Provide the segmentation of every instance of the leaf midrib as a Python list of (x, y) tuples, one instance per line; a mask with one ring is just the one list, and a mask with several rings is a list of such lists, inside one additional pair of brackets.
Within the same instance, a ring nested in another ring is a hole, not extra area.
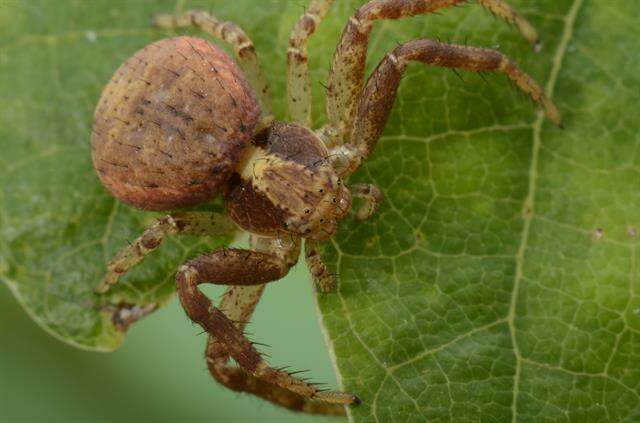
[[(533, 141), (531, 165), (529, 173), (529, 181), (528, 192), (522, 206), (523, 225), (520, 244), (516, 256), (516, 267), (514, 283), (509, 308), (508, 318), (509, 330), (516, 362), (514, 377), (512, 405), (512, 422), (517, 422), (517, 405), (519, 390), (521, 370), (523, 358), (517, 340), (517, 330), (515, 322), (517, 301), (521, 282), (523, 275), (523, 268), (531, 224), (535, 211), (535, 197), (536, 193), (539, 155), (542, 143), (541, 136), (542, 128), (545, 118), (540, 110), (533, 125)], [(554, 57), (549, 78), (545, 88), (546, 95), (553, 100), (554, 91), (563, 61), (566, 55), (567, 47), (573, 35), (573, 31), (578, 13), (584, 0), (574, 0), (565, 19), (565, 23), (560, 41)]]

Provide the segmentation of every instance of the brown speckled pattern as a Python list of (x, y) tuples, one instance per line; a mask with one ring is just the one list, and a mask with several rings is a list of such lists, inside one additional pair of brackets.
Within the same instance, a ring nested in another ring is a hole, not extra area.
[(219, 48), (205, 40), (188, 37), (177, 37), (156, 42), (142, 49), (122, 64), (103, 91), (94, 116), (94, 129), (91, 141), (93, 161), (101, 180), (110, 192), (123, 202), (145, 210), (165, 210), (193, 205), (213, 197), (224, 187), (250, 138), (259, 119), (260, 111), (255, 95), (236, 64)]

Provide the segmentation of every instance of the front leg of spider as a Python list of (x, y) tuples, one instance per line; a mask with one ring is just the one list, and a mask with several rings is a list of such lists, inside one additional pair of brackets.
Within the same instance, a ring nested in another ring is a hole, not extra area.
[[(210, 335), (206, 346), (205, 355), (207, 366), (212, 376), (221, 384), (234, 391), (250, 393), (271, 402), (295, 411), (315, 414), (344, 415), (344, 407), (339, 404), (328, 403), (314, 400), (263, 380), (246, 371), (241, 367), (230, 364), (230, 357), (225, 343)], [(263, 292), (265, 285), (245, 285), (243, 286), (231, 286), (223, 296), (218, 308), (229, 318), (240, 331), (244, 331)], [(276, 255), (289, 262), (295, 263), (299, 250), (293, 247), (292, 240), (282, 240), (252, 236), (251, 241), (252, 249)]]
[[(318, 132), (331, 149), (332, 164), (343, 178), (353, 173), (373, 151), (378, 140), (384, 129), (395, 100), (398, 88), (409, 62), (418, 61), (428, 65), (479, 72), (502, 72), (522, 91), (543, 107), (549, 120), (561, 127), (561, 117), (556, 107), (533, 78), (518, 68), (514, 61), (494, 50), (446, 44), (426, 39), (420, 39), (401, 44), (382, 59), (365, 83), (364, 70), (367, 49), (373, 22), (382, 19), (393, 19), (431, 13), (464, 2), (460, 0), (441, 1), (435, 0), (409, 0), (400, 2), (393, 0), (372, 0), (358, 9), (346, 26), (333, 58), (328, 87), (326, 109), (329, 123)], [(479, 0), (480, 4), (500, 18), (517, 25), (524, 37), (536, 45), (539, 38), (533, 27), (503, 0)]]
[[(329, 122), (322, 130), (330, 144), (340, 144), (349, 138), (351, 127), (356, 117), (356, 109), (363, 89), (366, 59), (369, 39), (375, 21), (389, 19), (397, 19), (436, 13), (440, 10), (464, 4), (469, 0), (371, 0), (359, 8), (346, 25), (334, 54), (329, 75), (326, 108), (326, 112)], [(537, 32), (529, 22), (525, 19), (504, 0), (478, 0), (479, 4), (497, 17), (509, 23), (516, 25), (524, 38), (537, 47), (539, 40)]]
[(347, 165), (342, 165), (344, 174), (349, 174), (356, 170), (373, 151), (383, 131), (394, 103), (398, 88), (409, 62), (414, 61), (441, 67), (458, 68), (476, 72), (490, 71), (504, 73), (518, 89), (527, 94), (537, 103), (541, 105), (548, 119), (558, 126), (562, 127), (561, 117), (557, 108), (533, 78), (518, 68), (516, 64), (504, 55), (494, 50), (446, 44), (426, 39), (419, 39), (402, 44), (384, 57), (373, 72), (363, 90), (358, 104), (356, 116), (351, 129), (349, 143), (335, 148), (332, 152), (332, 157), (340, 157), (341, 161), (348, 161)]
[(271, 367), (264, 361), (253, 345), (225, 314), (206, 297), (198, 287), (201, 283), (208, 283), (232, 285), (242, 285), (263, 284), (280, 279), (287, 273), (291, 264), (283, 261), (277, 256), (250, 250), (224, 249), (208, 254), (204, 254), (190, 261), (181, 267), (176, 276), (178, 294), (183, 307), (190, 319), (197, 323), (224, 346), (225, 350), (238, 364), (243, 370), (261, 381), (273, 384), (304, 398), (314, 399), (333, 404), (351, 404), (359, 401), (354, 395), (340, 392), (322, 391), (314, 385), (297, 378), (282, 370)]

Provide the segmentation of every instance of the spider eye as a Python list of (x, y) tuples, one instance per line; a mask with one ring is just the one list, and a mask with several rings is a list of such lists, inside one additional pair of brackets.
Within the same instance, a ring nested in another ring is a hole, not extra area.
[(323, 223), (324, 222), (324, 218), (321, 218), (320, 221), (320, 223)]
[(306, 214), (310, 213), (310, 210), (309, 209), (305, 209), (304, 213), (305, 211), (305, 215)]
[(319, 191), (319, 193), (324, 193), (324, 189), (320, 188)]
[(336, 204), (335, 203), (337, 202), (337, 198), (335, 197), (332, 198), (332, 203)]

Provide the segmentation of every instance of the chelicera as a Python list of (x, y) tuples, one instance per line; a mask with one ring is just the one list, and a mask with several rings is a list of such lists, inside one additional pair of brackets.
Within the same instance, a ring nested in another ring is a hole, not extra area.
[[(353, 195), (364, 198), (364, 205), (356, 213), (361, 220), (372, 216), (382, 198), (379, 188), (369, 185), (345, 185), (345, 180), (370, 156), (385, 126), (408, 62), (415, 61), (430, 65), (480, 72), (493, 71), (502, 72), (521, 90), (541, 104), (550, 120), (560, 125), (560, 114), (537, 83), (505, 56), (494, 50), (446, 44), (424, 38), (403, 43), (385, 56), (365, 82), (365, 63), (368, 40), (374, 21), (426, 14), (465, 2), (461, 0), (373, 0), (363, 5), (347, 22), (334, 55), (326, 89), (326, 126), (313, 130), (311, 122), (311, 92), (306, 43), (327, 12), (332, 0), (313, 0), (293, 30), (287, 52), (287, 93), (290, 121), (277, 121), (272, 116), (268, 89), (251, 39), (237, 26), (200, 11), (190, 11), (180, 16), (158, 15), (153, 20), (161, 28), (197, 27), (234, 47), (236, 62), (210, 41), (185, 36), (160, 40), (142, 49), (122, 64), (106, 87), (97, 106), (91, 143), (93, 162), (103, 184), (118, 200), (143, 210), (177, 210), (223, 196), (229, 217), (238, 227), (251, 234), (251, 249), (226, 248), (197, 256), (180, 267), (175, 278), (179, 298), (189, 318), (203, 327), (210, 337), (205, 354), (209, 370), (218, 381), (234, 390), (248, 392), (290, 409), (329, 414), (344, 414), (344, 406), (361, 402), (355, 394), (322, 390), (282, 369), (270, 367), (243, 331), (267, 283), (280, 280), (297, 261), (303, 239), (306, 261), (319, 291), (331, 292), (337, 285), (316, 250), (318, 242), (331, 238), (351, 209)], [(203, 212), (173, 212), (155, 222), (140, 237), (119, 252), (109, 264), (107, 274), (97, 291), (103, 293), (160, 244), (166, 235), (190, 234), (211, 235), (228, 228), (227, 216)], [(481, 5), (500, 18), (516, 25), (528, 42), (538, 43), (535, 29), (502, 0), (478, 0)], [(215, 306), (197, 286), (202, 283), (230, 285), (219, 306)]]

